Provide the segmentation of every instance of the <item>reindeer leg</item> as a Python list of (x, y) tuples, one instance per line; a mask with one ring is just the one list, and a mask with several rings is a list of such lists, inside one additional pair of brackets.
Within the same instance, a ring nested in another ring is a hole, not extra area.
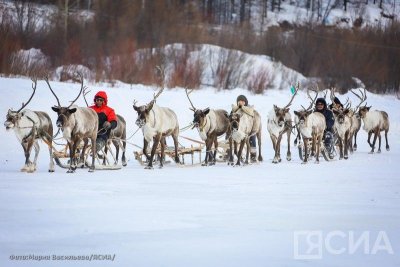
[(214, 165), (216, 164), (216, 160), (218, 145), (218, 141), (217, 137), (218, 138), (216, 134), (214, 136), (214, 148), (213, 159), (212, 164)]
[(344, 159), (348, 159), (348, 150), (349, 144), (348, 139), (349, 133), (348, 130), (345, 134), (344, 141)]
[(153, 161), (155, 153), (161, 138), (161, 134), (162, 133), (158, 134), (154, 137), (153, 141), (153, 145), (150, 157), (150, 159), (147, 166), (146, 165), (145, 169), (153, 169)]
[(316, 147), (316, 143), (315, 142), (316, 136), (314, 135), (312, 135), (311, 151), (311, 156), (315, 156)]
[(229, 157), (228, 161), (228, 165), (234, 165), (233, 152), (233, 143), (232, 145), (233, 141), (231, 137), (229, 139), (229, 153), (228, 157)]
[(287, 161), (291, 161), (291, 155), (290, 146), (290, 142), (291, 132), (289, 128), (286, 132), (287, 136), (287, 158), (286, 156)]
[(304, 150), (304, 155), (303, 164), (306, 164), (308, 159), (308, 138), (303, 138)]
[(174, 144), (175, 154), (175, 161), (176, 163), (180, 163), (180, 161), (178, 153), (178, 147), (179, 145), (178, 140), (178, 136), (179, 132), (172, 135), (172, 136)]
[(239, 151), (237, 157), (237, 161), (236, 166), (240, 166), (241, 157), (243, 148), (245, 143), (245, 140), (242, 140), (240, 143)]
[[(375, 146), (377, 137), (378, 137), (378, 134), (376, 130), (374, 132), (374, 137), (372, 145), (371, 144), (372, 150), (370, 152), (371, 154), (374, 153)], [(371, 133), (372, 135), (372, 132)]]
[(276, 152), (278, 163), (281, 162), (280, 150), (282, 137), (283, 134), (281, 132), (278, 137), (277, 144), (277, 149), (276, 147), (277, 152)]
[(368, 141), (367, 139), (369, 146), (370, 144), (370, 146), (372, 149), (374, 145), (370, 142), (370, 138), (373, 132), (372, 130), (368, 132)]
[(166, 140), (165, 142), (165, 137), (162, 137), (161, 140), (161, 150), (160, 163), (159, 168), (163, 168), (163, 164), (165, 155), (164, 155)]
[(95, 134), (95, 135), (91, 137), (92, 154), (92, 164), (90, 168), (89, 167), (89, 172), (94, 172), (95, 168), (95, 157), (97, 154), (96, 148), (96, 144), (97, 134)]
[(377, 135), (378, 133), (378, 138), (379, 142), (378, 151), (376, 152), (381, 153), (381, 137), (380, 130), (379, 128)]
[(353, 151), (357, 151), (357, 136), (358, 132), (357, 130), (354, 134), (354, 142)]
[(212, 140), (210, 136), (208, 137), (207, 138), (205, 142), (206, 144), (205, 162), (201, 165), (204, 166), (208, 166), (209, 162), (209, 159), (212, 160), (211, 149), (213, 140)]
[(67, 172), (68, 173), (72, 173), (76, 170), (73, 167), (74, 162), (75, 146), (75, 145), (71, 143), (72, 142), (73, 142), (74, 141), (68, 142), (68, 144), (70, 155), (70, 166)]
[(122, 142), (122, 158), (121, 158), (122, 160), (122, 164), (124, 167), (127, 166), (126, 157), (125, 158), (126, 146), (126, 141), (119, 141)]
[(316, 135), (313, 139), (313, 143), (317, 143), (313, 145), (316, 147), (316, 159), (315, 163), (318, 164), (319, 164), (319, 159), (320, 147), (322, 140), (322, 135)]
[(88, 141), (88, 138), (85, 138), (84, 140), (84, 144), (81, 152), (79, 164), (79, 167), (84, 168), (85, 166), (85, 153), (89, 139)]
[(385, 130), (385, 134), (386, 146), (386, 150), (389, 151), (390, 151), (390, 146), (389, 148), (387, 133), (388, 135), (388, 130)]
[(34, 140), (33, 146), (34, 148), (35, 154), (33, 164), (31, 164), (30, 169), (29, 173), (30, 172), (32, 172), (36, 171), (37, 161), (40, 150), (40, 147), (37, 141), (38, 140)]
[(246, 159), (244, 163), (246, 165), (250, 164), (249, 163), (249, 159), (251, 147), (250, 142), (250, 138), (245, 138), (248, 139), (244, 141), (247, 143), (245, 143), (247, 148), (246, 151)]
[(145, 155), (147, 161), (151, 160), (150, 159), (150, 157), (147, 153), (147, 150), (148, 142), (145, 138), (144, 140), (143, 153), (143, 155)]
[(277, 141), (275, 137), (271, 134), (270, 135), (270, 136), (272, 143), (274, 151), (274, 158), (272, 162), (273, 163), (277, 163), (279, 162), (278, 159), (277, 142)]
[(340, 157), (339, 155), (339, 160), (342, 160), (343, 158), (343, 141), (341, 137), (341, 136), (338, 137), (339, 143), (339, 151)]
[(116, 150), (116, 156), (115, 160), (114, 165), (117, 165), (119, 160), (119, 155), (120, 143), (116, 140), (112, 140), (112, 142)]
[(105, 146), (104, 147), (104, 155), (102, 165), (106, 165), (107, 156), (108, 150), (108, 143), (109, 143), (107, 139)]

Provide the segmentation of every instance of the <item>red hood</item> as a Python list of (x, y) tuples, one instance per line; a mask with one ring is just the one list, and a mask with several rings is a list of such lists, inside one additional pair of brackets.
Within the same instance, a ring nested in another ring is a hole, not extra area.
[(94, 98), (94, 103), (95, 101), (95, 100), (98, 96), (99, 97), (104, 99), (104, 105), (107, 105), (108, 99), (107, 95), (105, 91), (101, 91), (97, 92)]

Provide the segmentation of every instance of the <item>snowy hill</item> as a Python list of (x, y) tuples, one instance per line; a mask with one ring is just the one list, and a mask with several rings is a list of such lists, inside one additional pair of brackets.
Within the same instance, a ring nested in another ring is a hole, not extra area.
[[(42, 142), (37, 173), (31, 174), (18, 172), (24, 161), (22, 149), (12, 132), (0, 131), (0, 242), (0, 266), (71, 266), (306, 266), (398, 266), (400, 262), (400, 184), (398, 179), (400, 152), (400, 124), (399, 101), (393, 96), (382, 96), (368, 93), (368, 104), (388, 112), (391, 124), (389, 134), (390, 152), (383, 150), (381, 154), (369, 154), (365, 131), (361, 130), (358, 139), (359, 149), (347, 160), (302, 164), (292, 144), (292, 161), (272, 165), (273, 151), (266, 129), (266, 116), (274, 103), (281, 107), (290, 100), (289, 88), (268, 91), (262, 95), (252, 95), (242, 89), (219, 91), (211, 87), (195, 92), (190, 96), (196, 107), (222, 108), (228, 110), (239, 94), (246, 94), (249, 100), (261, 114), (263, 126), (263, 151), (264, 162), (243, 167), (231, 167), (221, 163), (211, 167), (166, 165), (163, 169), (146, 170), (134, 160), (133, 153), (137, 148), (128, 144), (128, 166), (120, 170), (88, 172), (80, 169), (74, 174), (68, 174), (57, 166), (55, 174), (48, 173), (48, 152)], [(135, 98), (141, 105), (153, 98), (154, 88), (118, 83), (113, 87), (107, 84), (87, 84), (90, 90), (89, 99), (99, 90), (105, 90), (109, 96), (109, 105), (126, 118), (129, 137), (136, 129), (132, 103)], [(0, 78), (0, 112), (4, 117), (9, 108), (18, 109), (31, 93), (31, 80), (24, 78)], [(193, 118), (183, 89), (172, 89), (164, 92), (157, 101), (158, 105), (171, 107), (177, 114), (181, 128), (189, 124)], [(46, 111), (55, 122), (56, 117), (51, 108), (56, 102), (44, 81), (39, 81), (36, 95), (29, 105), (29, 109)], [(75, 97), (79, 84), (52, 82), (52, 87), (57, 93), (63, 105)], [(296, 252), (306, 253), (311, 241), (300, 231), (312, 231), (324, 239), (320, 246), (305, 256), (322, 253), (320, 260), (298, 258)], [(110, 255), (115, 255), (113, 264), (107, 260), (92, 262), (87, 261), (53, 260), (52, 256)], [(292, 112), (308, 102), (304, 92), (299, 92), (291, 108)], [(142, 137), (140, 132), (129, 141), (141, 147)], [(188, 130), (180, 135), (200, 140), (196, 132)], [(351, 238), (362, 241), (352, 253)], [(16, 260), (17, 256), (36, 256), (36, 260)], [(352, 94), (339, 97), (355, 102)], [(180, 142), (186, 146), (192, 144), (181, 137)], [(286, 143), (282, 142), (282, 154), (286, 154)], [(38, 261), (38, 256), (49, 257)], [(85, 105), (81, 98), (77, 104)]]

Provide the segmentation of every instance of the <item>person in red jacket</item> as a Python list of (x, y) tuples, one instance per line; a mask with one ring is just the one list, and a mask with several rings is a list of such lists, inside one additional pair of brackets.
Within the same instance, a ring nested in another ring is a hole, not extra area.
[(96, 143), (96, 150), (98, 151), (104, 147), (109, 137), (111, 130), (117, 128), (117, 118), (114, 110), (107, 105), (108, 99), (106, 92), (100, 91), (95, 94), (94, 100), (94, 105), (90, 106), (98, 115), (99, 126), (98, 127), (98, 133)]

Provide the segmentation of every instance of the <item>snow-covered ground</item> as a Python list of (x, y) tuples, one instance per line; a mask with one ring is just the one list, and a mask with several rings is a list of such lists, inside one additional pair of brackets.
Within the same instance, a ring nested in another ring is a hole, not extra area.
[[(292, 161), (272, 165), (273, 151), (266, 129), (266, 117), (273, 104), (283, 107), (290, 99), (290, 89), (268, 91), (263, 95), (252, 95), (241, 89), (218, 91), (212, 88), (205, 88), (190, 95), (197, 108), (223, 108), (228, 110), (239, 94), (247, 94), (249, 101), (261, 114), (264, 126), (262, 147), (264, 162), (243, 167), (231, 167), (221, 163), (211, 167), (166, 165), (163, 169), (146, 170), (134, 160), (133, 153), (137, 148), (128, 144), (128, 166), (120, 170), (89, 173), (84, 168), (68, 175), (65, 169), (56, 168), (56, 173), (48, 173), (48, 151), (42, 142), (37, 173), (30, 174), (18, 172), (24, 161), (22, 149), (12, 132), (6, 132), (4, 126), (0, 133), (0, 266), (228, 266), (400, 266), (400, 182), (398, 178), (400, 153), (400, 124), (399, 101), (393, 96), (381, 96), (368, 93), (368, 104), (389, 113), (391, 125), (389, 136), (390, 152), (383, 149), (381, 154), (369, 154), (365, 132), (361, 130), (358, 139), (359, 149), (347, 160), (302, 164), (292, 144)], [(137, 129), (134, 123), (136, 116), (132, 108), (134, 98), (142, 105), (152, 99), (154, 88), (119, 84), (115, 86), (87, 84), (90, 90), (89, 99), (99, 90), (107, 90), (110, 105), (127, 120), (128, 137)], [(22, 78), (16, 79), (0, 78), (0, 111), (4, 120), (8, 108), (17, 109), (31, 94), (31, 80)], [(176, 111), (181, 127), (188, 125), (193, 118), (183, 89), (172, 89), (164, 92), (157, 101), (158, 105), (170, 107)], [(44, 81), (39, 81), (37, 92), (28, 108), (48, 112), (55, 122), (55, 114), (50, 107), (56, 103)], [(53, 82), (52, 87), (58, 94), (62, 104), (67, 104), (78, 92), (79, 84)], [(115, 254), (114, 261), (53, 260), (52, 256), (86, 256)], [(291, 111), (307, 104), (306, 95), (301, 91), (294, 101)], [(196, 132), (189, 130), (180, 135), (200, 140)], [(129, 141), (142, 146), (140, 132)], [(40, 261), (30, 260), (28, 255), (50, 257)], [(28, 260), (14, 260), (18, 256), (27, 256)], [(286, 154), (286, 145), (283, 141), (282, 154)], [(179, 139), (185, 145), (191, 144), (184, 139)], [(77, 104), (85, 105), (81, 98)], [(354, 103), (354, 96), (348, 95)]]

